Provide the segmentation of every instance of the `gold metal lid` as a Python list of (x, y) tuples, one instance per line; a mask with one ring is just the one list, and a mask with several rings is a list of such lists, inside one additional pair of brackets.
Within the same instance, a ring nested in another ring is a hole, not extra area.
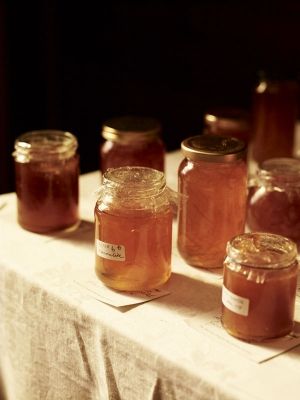
[(246, 144), (242, 141), (234, 137), (226, 137), (219, 135), (206, 135), (204, 134), (202, 135), (190, 137), (184, 140), (181, 144), (181, 148), (184, 155), (188, 158), (194, 161), (205, 160), (203, 161), (222, 162), (231, 162), (245, 157), (246, 148)]
[(102, 136), (107, 140), (117, 141), (122, 140), (135, 140), (151, 138), (155, 137), (160, 135), (161, 130), (161, 125), (159, 121), (153, 118), (148, 117), (128, 116), (119, 117), (113, 118), (105, 122), (102, 127)]

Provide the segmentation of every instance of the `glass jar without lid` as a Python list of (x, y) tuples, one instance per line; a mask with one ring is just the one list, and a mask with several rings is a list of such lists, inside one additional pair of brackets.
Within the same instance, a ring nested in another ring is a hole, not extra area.
[(246, 233), (233, 238), (227, 245), (227, 256), (224, 263), (224, 275), (222, 295), (222, 325), (232, 336), (248, 341), (261, 341), (286, 335), (293, 329), (293, 322), (298, 271), (297, 248), (294, 242), (280, 235), (254, 232), (256, 233)]
[(172, 221), (173, 216), (169, 192), (166, 186), (165, 175), (161, 172), (147, 167), (121, 167), (114, 169), (109, 169), (104, 173), (103, 182), (99, 192), (99, 197), (95, 207), (95, 235), (96, 257), (96, 274), (106, 285), (119, 290), (146, 290), (160, 286), (169, 279), (171, 271)]
[(76, 226), (78, 222), (78, 189), (79, 167), (79, 157), (76, 152), (78, 145), (76, 137), (72, 133), (55, 130), (39, 130), (26, 133), (18, 137), (15, 142), (15, 150), (13, 154), (15, 162), (15, 179), (17, 199), (18, 221), (23, 228), (39, 233), (43, 233)]
[(285, 236), (293, 240), (300, 246), (300, 160), (289, 158), (275, 158), (264, 161), (257, 172), (257, 177), (253, 180), (249, 190), (249, 196), (247, 215), (247, 226), (249, 230), (269, 232)]
[(181, 147), (185, 157), (179, 166), (178, 177), (179, 202), (178, 215), (178, 249), (181, 255), (187, 263), (198, 267), (209, 268), (217, 268), (222, 267), (226, 251), (226, 243), (231, 237), (244, 232), (245, 224), (247, 189), (247, 169), (245, 159), (245, 143), (235, 138), (216, 135), (202, 135), (192, 137), (183, 141)]
[(142, 166), (164, 171), (164, 163), (165, 149), (164, 144), (160, 136), (161, 130), (161, 125), (156, 119), (143, 117), (131, 116), (124, 116), (111, 119), (105, 122), (102, 129), (102, 135), (105, 140), (100, 147), (100, 168), (103, 174), (108, 168), (116, 168), (124, 166)]

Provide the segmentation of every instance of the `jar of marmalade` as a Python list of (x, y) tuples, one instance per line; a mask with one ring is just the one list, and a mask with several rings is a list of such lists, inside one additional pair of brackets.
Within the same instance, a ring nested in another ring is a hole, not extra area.
[(78, 141), (72, 133), (55, 130), (39, 130), (22, 134), (15, 141), (13, 157), (15, 162), (15, 180), (17, 200), (17, 214), (19, 224), (25, 229), (39, 233), (44, 233), (76, 226), (78, 222), (78, 191), (79, 169), (79, 157), (77, 153)]
[(253, 139), (251, 149), (251, 157), (255, 162), (259, 164), (267, 159), (278, 157), (293, 157), (295, 131), (298, 112), (298, 102), (299, 90), (297, 81), (262, 77), (254, 92), (253, 101)]
[(226, 243), (233, 236), (244, 232), (246, 212), (247, 186), (247, 168), (245, 158), (245, 143), (233, 137), (225, 137), (217, 135), (203, 135), (191, 137), (183, 141), (181, 145), (182, 151), (185, 157), (179, 167), (178, 191), (180, 192), (178, 214), (178, 250), (186, 262), (194, 266), (206, 268), (217, 268), (222, 267), (226, 251)]
[(224, 263), (224, 272), (222, 296), (222, 324), (228, 333), (238, 338), (248, 341), (261, 341), (286, 335), (293, 329), (294, 312), (298, 271), (297, 248), (294, 242), (280, 235), (264, 233), (246, 233), (232, 238), (227, 247), (227, 256)]
[(165, 149), (164, 144), (160, 136), (161, 130), (161, 126), (159, 122), (152, 118), (144, 118), (133, 116), (123, 116), (125, 117), (114, 118), (104, 123), (102, 130), (102, 135), (105, 140), (100, 147), (100, 169), (103, 173), (109, 168), (115, 168), (123, 166), (143, 166), (159, 170), (164, 172), (164, 163)]
[(163, 173), (154, 169), (143, 167), (121, 167), (114, 169), (109, 169), (104, 173), (103, 182), (99, 191), (99, 197), (95, 207), (95, 236), (96, 258), (96, 273), (102, 282), (113, 289), (128, 291), (146, 290), (158, 287), (169, 279), (171, 271), (172, 225), (173, 215), (169, 193)]
[(248, 200), (247, 219), (246, 223), (247, 227), (250, 231), (260, 231), (273, 233), (282, 235), (291, 239), (300, 245), (300, 160), (291, 158), (275, 158), (264, 161), (258, 171), (249, 189)]

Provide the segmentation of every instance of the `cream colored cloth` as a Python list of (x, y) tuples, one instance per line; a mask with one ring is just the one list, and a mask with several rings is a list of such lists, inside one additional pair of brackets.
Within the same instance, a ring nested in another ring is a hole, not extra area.
[[(299, 399), (300, 387), (300, 351), (299, 347), (264, 363), (254, 362), (229, 343), (218, 339), (207, 327), (206, 323), (221, 305), (221, 271), (214, 273), (202, 271), (185, 264), (178, 254), (176, 248), (176, 220), (174, 224), (173, 271), (169, 286), (171, 294), (144, 304), (117, 309), (96, 300), (90, 292), (76, 283), (80, 277), (97, 279), (94, 273), (94, 240), (93, 219), (94, 193), (101, 181), (97, 172), (81, 176), (80, 210), (82, 219), (81, 227), (76, 232), (52, 236), (37, 235), (26, 231), (19, 227), (16, 221), (16, 194), (0, 195), (0, 244), (0, 381), (1, 389), (7, 400), (160, 400), (181, 400), (205, 399), (210, 400)], [(176, 189), (176, 175), (181, 156), (178, 151), (167, 156), (167, 178), (171, 187)]]

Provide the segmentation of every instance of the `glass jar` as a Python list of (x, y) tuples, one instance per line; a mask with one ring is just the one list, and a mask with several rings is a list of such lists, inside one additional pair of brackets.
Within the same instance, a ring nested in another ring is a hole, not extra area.
[(298, 86), (297, 82), (290, 80), (271, 80), (263, 77), (255, 89), (253, 99), (253, 137), (251, 149), (251, 157), (255, 162), (259, 164), (267, 159), (278, 157), (293, 157), (294, 141), (298, 109)]
[(225, 136), (234, 137), (239, 139), (243, 141), (247, 144), (249, 142), (250, 134), (250, 126), (249, 115), (245, 110), (237, 108), (229, 107), (221, 107), (223, 108), (218, 108), (207, 111), (204, 116), (204, 133), (209, 134), (215, 134)]
[(247, 229), (251, 231), (260, 231), (273, 233), (288, 237), (300, 245), (300, 160), (289, 158), (275, 158), (264, 161), (257, 172), (256, 178), (253, 179), (249, 190), (248, 198), (247, 221)]
[(15, 140), (13, 156), (15, 163), (15, 180), (17, 200), (17, 212), (18, 222), (24, 229), (39, 233), (43, 233), (73, 227), (78, 223), (78, 189), (79, 167), (79, 157), (76, 152), (78, 145), (76, 137), (72, 133), (55, 130), (39, 130), (22, 134)]
[(181, 255), (187, 263), (198, 267), (209, 268), (215, 268), (222, 267), (226, 251), (226, 243), (233, 236), (244, 232), (246, 212), (247, 186), (247, 168), (245, 158), (245, 143), (235, 138), (224, 137), (217, 135), (203, 135), (188, 138), (182, 142), (181, 147), (185, 157), (179, 166), (178, 177), (179, 204), (178, 215), (178, 249)]
[(114, 118), (106, 122), (103, 126), (102, 131), (102, 135), (105, 140), (100, 147), (100, 169), (103, 173), (109, 168), (115, 168), (123, 166), (143, 166), (159, 170), (164, 172), (164, 163), (165, 149), (164, 144), (160, 137), (161, 127), (160, 123), (156, 120), (152, 118), (144, 118), (132, 116), (123, 116), (125, 117)]
[(127, 291), (145, 290), (155, 288), (163, 284), (169, 279), (171, 271), (172, 223), (173, 215), (169, 193), (163, 173), (154, 169), (143, 167), (122, 167), (114, 169), (108, 169), (104, 174), (103, 181), (99, 193), (99, 197), (95, 207), (96, 273), (103, 283), (115, 289)]
[(297, 248), (294, 242), (280, 235), (264, 233), (246, 233), (233, 238), (227, 245), (227, 256), (224, 263), (224, 272), (222, 296), (222, 324), (228, 333), (238, 338), (248, 341), (261, 341), (286, 335), (293, 329), (294, 312), (298, 271)]

